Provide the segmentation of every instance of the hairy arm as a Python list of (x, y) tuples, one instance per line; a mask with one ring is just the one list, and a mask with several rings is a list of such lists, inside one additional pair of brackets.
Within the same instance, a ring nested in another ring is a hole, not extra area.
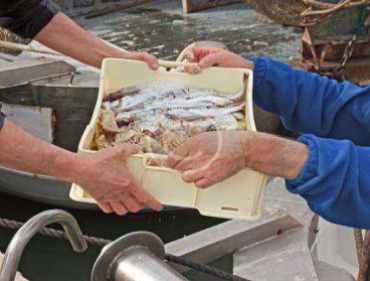
[(303, 168), (308, 157), (308, 150), (305, 144), (300, 143), (266, 134), (260, 133), (237, 131), (230, 131), (226, 132), (210, 132), (192, 138), (177, 149), (170, 155), (167, 161), (168, 166), (181, 172), (183, 180), (187, 182), (194, 182), (196, 186), (203, 188), (208, 187), (216, 183), (221, 182), (232, 176), (244, 168), (248, 168), (275, 176), (280, 176), (289, 179), (295, 179), (300, 173)]
[(53, 18), (35, 37), (36, 40), (48, 47), (82, 62), (100, 69), (103, 59), (108, 58), (121, 58), (141, 60), (147, 62), (151, 68), (156, 69), (158, 68), (158, 63), (155, 57), (146, 53), (131, 53), (111, 45), (94, 36), (83, 29), (63, 13), (59, 11)]
[(1, 165), (12, 168), (39, 174), (54, 176), (67, 181), (74, 181), (76, 178), (74, 174), (78, 169), (79, 165), (79, 160), (76, 154), (63, 149), (41, 140), (29, 134), (9, 121), (5, 120), (4, 126), (0, 133), (0, 143), (2, 148), (0, 152), (0, 161)]
[(247, 133), (242, 139), (242, 143), (245, 162), (245, 167), (273, 176), (279, 176), (291, 180), (296, 179), (300, 174), (308, 158), (308, 148), (305, 144), (287, 139), (263, 133)]
[(193, 138), (178, 148), (169, 157), (167, 162), (168, 166), (181, 172), (183, 180), (189, 183), (193, 182), (201, 189), (223, 181), (237, 173), (244, 168), (248, 168), (274, 176), (280, 176), (286, 179), (287, 188), (290, 192), (301, 195), (305, 199), (312, 210), (329, 221), (347, 226), (370, 230), (370, 206), (369, 202), (370, 194), (370, 148), (358, 146), (347, 140), (324, 139), (311, 135), (302, 135), (297, 142), (261, 133), (247, 132), (229, 132), (206, 133)]
[(43, 141), (29, 134), (6, 119), (4, 125), (0, 133), (0, 165), (7, 167), (44, 175), (53, 176), (65, 181), (77, 183), (92, 195), (105, 212), (110, 212), (114, 211), (118, 214), (122, 215), (128, 212), (137, 212), (146, 206), (160, 211), (162, 205), (157, 201), (138, 183), (126, 166), (126, 157), (133, 153), (137, 153), (137, 148), (128, 145), (124, 145), (98, 152), (91, 155), (77, 154), (68, 151)]

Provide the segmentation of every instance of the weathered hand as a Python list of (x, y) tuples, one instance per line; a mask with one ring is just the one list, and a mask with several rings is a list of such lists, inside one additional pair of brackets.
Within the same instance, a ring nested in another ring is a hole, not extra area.
[(82, 187), (96, 200), (103, 211), (109, 213), (114, 211), (121, 216), (129, 212), (138, 212), (146, 206), (156, 210), (162, 210), (162, 205), (142, 187), (134, 177), (126, 166), (126, 157), (130, 155), (138, 152), (134, 145), (123, 145), (97, 152), (91, 155), (79, 154), (80, 169), (76, 175), (77, 180), (74, 181)]
[(189, 73), (194, 74), (201, 72), (202, 68), (206, 68), (208, 67), (215, 66), (231, 68), (246, 68), (253, 69), (254, 65), (252, 61), (247, 60), (240, 56), (234, 53), (222, 49), (212, 48), (190, 47), (185, 54), (186, 59), (191, 62), (197, 62), (199, 66), (194, 66), (186, 67), (186, 71)]
[(182, 173), (182, 179), (189, 183), (194, 182), (197, 187), (202, 188), (208, 187), (216, 183), (221, 182), (232, 176), (245, 167), (245, 162), (243, 150), (242, 134), (246, 132), (234, 131), (226, 132), (208, 132), (192, 138), (173, 152), (167, 159), (167, 166), (177, 170)]
[(208, 187), (216, 183), (221, 182), (235, 174), (245, 167), (273, 176), (279, 176), (291, 180), (296, 179), (300, 174), (308, 158), (309, 154), (307, 145), (290, 140), (262, 133), (247, 131), (226, 131), (222, 132), (208, 132), (192, 138), (177, 149), (167, 158), (167, 166), (180, 171), (185, 182), (194, 182), (196, 186), (201, 188)]
[(133, 52), (131, 53), (127, 53), (127, 55), (125, 57), (126, 59), (137, 60), (143, 61), (147, 63), (150, 68), (154, 70), (157, 70), (159, 67), (158, 59), (154, 56), (145, 52)]

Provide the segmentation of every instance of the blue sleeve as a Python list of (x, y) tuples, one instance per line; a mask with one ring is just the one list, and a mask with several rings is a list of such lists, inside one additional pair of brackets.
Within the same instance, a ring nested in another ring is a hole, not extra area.
[(347, 140), (338, 140), (324, 139), (310, 135), (303, 135), (299, 140), (309, 146), (309, 158), (299, 177), (294, 181), (285, 181), (290, 192), (301, 195), (305, 199), (312, 210), (327, 220), (334, 223), (361, 229), (370, 229), (370, 148), (356, 146), (351, 142)]
[(295, 132), (313, 134), (323, 137), (339, 139), (348, 139), (359, 145), (370, 145), (370, 87), (363, 88), (347, 82), (340, 83), (336, 81), (302, 70), (296, 70), (286, 64), (264, 58), (253, 59), (255, 64), (254, 77), (254, 100), (256, 104), (265, 110), (281, 116), (284, 125), (289, 129)]

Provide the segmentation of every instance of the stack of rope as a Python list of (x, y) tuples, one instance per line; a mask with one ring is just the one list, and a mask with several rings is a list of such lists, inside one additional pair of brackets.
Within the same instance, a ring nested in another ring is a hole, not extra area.
[(324, 21), (339, 11), (344, 9), (368, 5), (370, 4), (370, 0), (338, 0), (336, 3), (328, 2), (328, 0), (323, 1), (315, 0), (244, 0), (245, 3), (257, 11), (267, 16), (277, 22), (288, 25), (301, 26), (311, 26)]
[[(27, 44), (29, 41), (23, 39), (7, 30), (8, 29), (0, 28), (0, 41), (14, 43), (18, 43)], [(13, 55), (17, 55), (23, 51), (19, 50), (6, 48), (0, 46), (0, 51), (1, 53), (5, 53)]]

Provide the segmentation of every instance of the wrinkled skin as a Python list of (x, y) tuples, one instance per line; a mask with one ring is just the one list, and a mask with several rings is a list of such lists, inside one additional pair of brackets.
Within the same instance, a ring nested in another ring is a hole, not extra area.
[(192, 138), (178, 148), (168, 157), (166, 165), (171, 168), (177, 170), (182, 173), (182, 178), (185, 182), (190, 183), (194, 182), (197, 187), (202, 188), (208, 187), (216, 183), (221, 182), (234, 175), (246, 166), (243, 152), (242, 136), (243, 132), (233, 131), (227, 132), (208, 132)]
[(204, 67), (205, 68), (215, 66), (229, 68), (243, 68), (254, 69), (254, 62), (247, 60), (240, 56), (236, 54), (226, 50), (222, 49), (212, 48), (190, 47), (185, 54), (185, 58), (189, 61), (193, 63), (198, 63), (198, 65), (185, 67), (185, 69), (188, 73), (195, 74), (200, 73)]
[(222, 132), (208, 132), (192, 138), (171, 153), (167, 160), (167, 166), (177, 170), (181, 173), (184, 181), (189, 183), (194, 182), (197, 187), (205, 188), (217, 183), (221, 182), (234, 175), (242, 169), (247, 168), (273, 176), (279, 176), (289, 180), (295, 180), (300, 174), (308, 158), (309, 152), (307, 145), (298, 142), (267, 134), (248, 131), (224, 131)]
[(155, 210), (162, 210), (162, 205), (144, 189), (134, 177), (126, 166), (126, 158), (130, 155), (137, 153), (138, 151), (137, 147), (129, 144), (124, 144), (112, 148), (103, 150), (90, 155), (79, 154), (80, 162), (80, 169), (76, 172), (86, 176), (80, 177), (80, 182), (75, 182), (88, 191), (91, 196), (96, 200), (105, 213), (109, 213), (114, 212), (121, 215), (131, 212), (135, 213), (147, 206)]

